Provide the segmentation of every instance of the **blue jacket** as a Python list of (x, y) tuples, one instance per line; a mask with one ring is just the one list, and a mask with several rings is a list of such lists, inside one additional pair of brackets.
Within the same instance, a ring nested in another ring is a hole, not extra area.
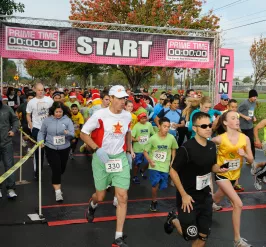
[[(58, 119), (53, 116), (52, 116), (45, 118), (43, 122), (37, 138), (38, 142), (42, 140), (44, 140), (44, 144), (48, 147), (52, 149), (58, 150), (62, 150), (67, 148), (70, 146), (70, 142), (71, 140), (74, 136), (74, 128), (72, 120), (65, 115), (64, 116), (59, 119)], [(65, 144), (58, 145), (54, 145), (54, 137), (56, 136), (65, 136)], [(67, 136), (64, 132), (64, 129), (65, 130), (69, 131), (68, 132)]]
[[(197, 109), (195, 110), (191, 113), (188, 127), (188, 131), (192, 132), (192, 134), (191, 138), (193, 138), (194, 137), (196, 133), (193, 131), (192, 126), (193, 126), (192, 123), (192, 119), (195, 113), (200, 112), (200, 109)], [(223, 114), (221, 112), (215, 109), (210, 109), (208, 112), (209, 116), (210, 114), (210, 119), (212, 123), (213, 121), (213, 117), (215, 114), (219, 115)]]

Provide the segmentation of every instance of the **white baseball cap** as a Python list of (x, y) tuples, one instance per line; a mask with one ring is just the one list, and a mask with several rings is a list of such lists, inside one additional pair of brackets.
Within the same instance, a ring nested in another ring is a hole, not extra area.
[(109, 91), (109, 95), (112, 96), (114, 96), (118, 98), (128, 97), (129, 96), (126, 92), (124, 87), (120, 85), (114, 85), (116, 86), (112, 86)]

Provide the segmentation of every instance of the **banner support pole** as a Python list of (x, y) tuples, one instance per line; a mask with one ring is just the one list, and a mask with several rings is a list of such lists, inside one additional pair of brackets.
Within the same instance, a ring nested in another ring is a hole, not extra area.
[(3, 58), (2, 55), (0, 60), (2, 61), (0, 61), (1, 65), (0, 66), (1, 66), (0, 70), (1, 68), (1, 95), (3, 95)]

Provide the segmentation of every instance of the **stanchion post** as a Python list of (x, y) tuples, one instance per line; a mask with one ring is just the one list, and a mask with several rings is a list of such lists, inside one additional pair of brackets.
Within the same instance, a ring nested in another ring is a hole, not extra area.
[[(23, 153), (22, 154), (23, 150), (22, 147), (23, 135), (21, 131), (20, 134), (20, 159), (22, 159)], [(22, 183), (22, 165), (20, 168), (19, 182)]]
[(41, 148), (42, 148), (40, 144), (39, 149), (39, 165), (38, 163), (39, 171), (39, 175), (38, 173), (39, 179), (39, 217), (42, 218), (42, 193), (41, 180), (42, 176), (41, 165)]

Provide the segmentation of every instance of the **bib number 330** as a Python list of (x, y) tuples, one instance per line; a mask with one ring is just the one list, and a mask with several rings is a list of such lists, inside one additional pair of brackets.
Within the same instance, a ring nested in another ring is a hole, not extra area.
[(123, 170), (122, 163), (121, 159), (110, 159), (106, 164), (105, 162), (106, 172), (108, 173), (121, 172)]

